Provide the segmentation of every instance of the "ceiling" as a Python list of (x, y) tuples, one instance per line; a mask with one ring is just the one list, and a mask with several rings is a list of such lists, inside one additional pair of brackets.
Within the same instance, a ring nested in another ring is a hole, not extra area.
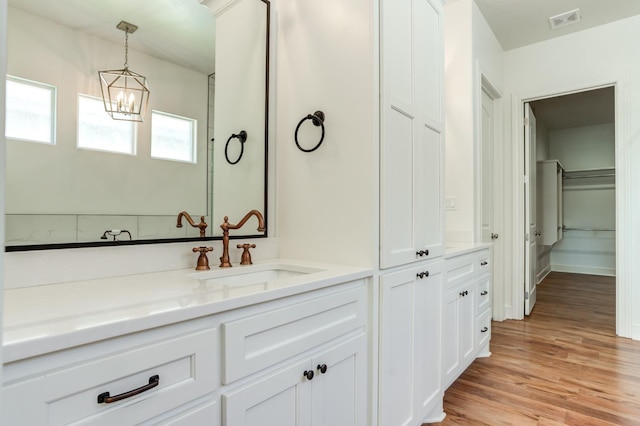
[[(138, 30), (129, 36), (130, 49), (142, 51), (153, 56), (179, 64), (206, 74), (212, 73), (214, 69), (215, 33), (215, 21), (209, 9), (198, 0), (9, 0), (9, 6), (14, 7), (55, 22), (123, 45), (123, 56), (125, 33), (115, 27), (122, 20), (138, 26)], [(135, 64), (135, 59), (130, 56), (130, 62)], [(11, 19), (11, 7), (8, 18)]]
[[(505, 51), (550, 39), (640, 14), (640, 0), (474, 0)], [(593, 90), (531, 102), (537, 119), (543, 122), (551, 130), (615, 122), (615, 112), (614, 87), (603, 89)], [(573, 24), (552, 29), (548, 18), (580, 8), (581, 21)]]
[[(504, 50), (509, 50), (611, 22), (640, 14), (640, 0), (474, 0), (502, 46)], [(580, 22), (552, 30), (549, 21), (550, 17), (576, 9), (580, 9), (582, 18)]]
[(566, 128), (580, 127), (590, 125), (613, 123), (615, 118), (615, 100), (613, 87), (608, 87), (600, 89), (587, 91), (530, 102), (535, 114), (537, 120), (543, 122), (549, 130), (554, 130)]

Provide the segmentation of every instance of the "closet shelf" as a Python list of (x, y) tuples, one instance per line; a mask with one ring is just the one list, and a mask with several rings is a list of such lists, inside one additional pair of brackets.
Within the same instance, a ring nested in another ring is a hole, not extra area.
[(609, 168), (588, 169), (578, 170), (565, 170), (563, 176), (564, 179), (573, 179), (596, 178), (606, 178), (615, 177), (615, 167)]

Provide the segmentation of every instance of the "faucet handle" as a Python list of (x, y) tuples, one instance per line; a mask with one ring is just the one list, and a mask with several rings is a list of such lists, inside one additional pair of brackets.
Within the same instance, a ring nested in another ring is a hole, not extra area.
[(251, 265), (252, 263), (251, 255), (249, 250), (250, 248), (254, 248), (257, 246), (254, 244), (250, 244), (244, 243), (246, 244), (236, 244), (238, 249), (242, 248), (243, 252), (241, 256), (241, 260), (240, 265)]
[(195, 247), (191, 250), (195, 253), (199, 252), (200, 254), (198, 258), (197, 263), (196, 270), (210, 270), (209, 263), (206, 253), (212, 251), (213, 251), (213, 247), (199, 246), (201, 247)]

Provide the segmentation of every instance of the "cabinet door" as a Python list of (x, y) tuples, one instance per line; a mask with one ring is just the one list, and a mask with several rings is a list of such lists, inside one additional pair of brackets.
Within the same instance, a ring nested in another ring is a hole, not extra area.
[(311, 409), (313, 426), (367, 426), (367, 389), (366, 334), (363, 333), (356, 337), (312, 358), (312, 366), (316, 375), (312, 382), (312, 398)]
[(474, 321), (475, 317), (474, 298), (475, 281), (470, 281), (465, 284), (448, 290), (445, 294), (443, 308), (443, 343), (442, 364), (445, 386), (449, 386), (472, 360), (475, 354), (475, 345), (474, 341), (475, 335)]
[(442, 148), (444, 125), (442, 110), (443, 43), (442, 32), (442, 0), (381, 0), (381, 58), (382, 62), (381, 87), (381, 268), (392, 267), (441, 255), (443, 250), (442, 172), (443, 156)]
[(224, 411), (223, 424), (231, 426), (262, 426), (267, 425), (290, 426), (310, 426), (311, 412), (311, 386), (308, 380), (302, 374), (311, 368), (307, 358), (307, 361), (298, 362), (274, 374), (258, 380), (240, 388), (223, 394), (223, 401)]
[(441, 353), (440, 349), (441, 343), (441, 316), (443, 277), (442, 273), (444, 262), (437, 263), (416, 270), (416, 274), (420, 272), (428, 272), (429, 275), (422, 278), (416, 277), (415, 298), (414, 302), (415, 308), (415, 316), (417, 336), (415, 345), (416, 351), (416, 406), (418, 410), (418, 418), (422, 419), (436, 409), (439, 413), (443, 412), (441, 407), (443, 392), (441, 384)]
[(416, 424), (434, 408), (441, 400), (440, 361), (440, 311), (443, 262), (436, 262), (420, 267), (415, 267), (382, 276), (381, 315), (380, 395), (380, 412), (381, 424), (387, 426), (411, 425)]

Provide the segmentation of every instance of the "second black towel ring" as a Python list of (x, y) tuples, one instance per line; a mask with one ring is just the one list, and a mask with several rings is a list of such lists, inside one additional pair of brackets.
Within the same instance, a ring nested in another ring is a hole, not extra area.
[[(237, 164), (243, 156), (244, 148), (244, 144), (247, 139), (247, 132), (243, 130), (236, 134), (232, 134), (228, 139), (225, 146), (225, 157), (227, 162), (232, 165)], [(241, 150), (237, 160), (232, 162), (229, 158), (228, 153), (229, 142), (234, 138), (238, 138), (241, 144)]]
[[(296, 145), (301, 151), (306, 152), (312, 152), (319, 148), (322, 143), (324, 139), (325, 133), (325, 129), (324, 124), (325, 116), (322, 111), (316, 111), (313, 115), (309, 114), (300, 121), (297, 126), (295, 132), (295, 141)], [(321, 126), (322, 132), (321, 138), (317, 144), (313, 147), (309, 149), (304, 148), (299, 144), (298, 137), (298, 132), (301, 126), (306, 120), (312, 120), (312, 123), (316, 126)]]

